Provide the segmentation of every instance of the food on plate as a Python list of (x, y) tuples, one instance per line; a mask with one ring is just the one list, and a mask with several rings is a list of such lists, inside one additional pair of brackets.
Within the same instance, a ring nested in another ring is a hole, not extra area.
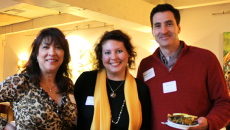
[(197, 125), (198, 123), (197, 118), (199, 117), (191, 115), (190, 115), (183, 113), (173, 113), (173, 115), (169, 114), (168, 115), (168, 120), (169, 120), (174, 123), (185, 125)]

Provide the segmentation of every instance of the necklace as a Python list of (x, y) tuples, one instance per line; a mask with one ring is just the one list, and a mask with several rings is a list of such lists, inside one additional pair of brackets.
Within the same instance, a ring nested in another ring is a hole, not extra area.
[[(117, 124), (118, 124), (118, 123), (120, 120), (121, 114), (122, 114), (125, 103), (125, 98), (123, 101), (123, 104), (122, 104), (120, 112), (118, 118), (116, 122), (113, 121), (113, 119), (112, 119), (112, 123)], [(112, 116), (110, 117), (112, 118)]]
[(110, 84), (109, 83), (108, 78), (107, 80), (108, 84), (112, 92), (111, 94), (110, 92), (110, 97), (113, 98), (117, 97), (116, 96), (116, 95), (115, 91), (122, 85), (125, 80), (114, 90), (112, 88)]
[(55, 86), (55, 84), (50, 88), (45, 84), (41, 83), (43, 87), (44, 85), (48, 90), (50, 93), (52, 90)]
[(55, 86), (54, 84), (53, 87), (49, 88), (50, 87), (46, 86), (49, 90), (50, 93)]

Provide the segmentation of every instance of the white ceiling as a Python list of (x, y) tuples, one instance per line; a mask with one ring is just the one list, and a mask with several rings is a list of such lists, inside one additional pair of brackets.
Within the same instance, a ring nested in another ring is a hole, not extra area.
[[(141, 31), (145, 29), (149, 24), (149, 20), (145, 18), (149, 16), (149, 11), (156, 5), (160, 3), (170, 3), (175, 7), (179, 9), (195, 8), (196, 7), (214, 5), (219, 4), (230, 3), (230, 0), (116, 0), (116, 2), (113, 0), (0, 0), (0, 30), (10, 26), (16, 25), (25, 22), (40, 20), (45, 17), (47, 20), (57, 18), (60, 14), (64, 14), (57, 23), (60, 24), (69, 24), (73, 22), (97, 21), (99, 22), (118, 25), (121, 24), (130, 28)], [(38, 23), (40, 24), (44, 24), (45, 27), (45, 23)], [(24, 29), (19, 29), (20, 32)], [(31, 29), (34, 28), (35, 24)], [(37, 27), (42, 27), (41, 25)], [(47, 27), (49, 24), (46, 25)]]

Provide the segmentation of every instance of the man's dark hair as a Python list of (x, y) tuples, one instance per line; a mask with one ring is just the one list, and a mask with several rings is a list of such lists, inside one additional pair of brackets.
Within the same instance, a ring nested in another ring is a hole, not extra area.
[(160, 12), (171, 11), (174, 15), (177, 25), (181, 24), (180, 23), (180, 13), (178, 9), (175, 9), (172, 5), (165, 3), (167, 4), (160, 4), (153, 8), (151, 12), (150, 18), (151, 24), (152, 29), (153, 27), (153, 17), (155, 14), (156, 13)]

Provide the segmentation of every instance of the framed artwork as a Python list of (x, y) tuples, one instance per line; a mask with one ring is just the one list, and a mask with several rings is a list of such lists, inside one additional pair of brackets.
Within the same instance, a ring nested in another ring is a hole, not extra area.
[(223, 63), (223, 69), (225, 76), (228, 86), (228, 87), (230, 91), (230, 32), (224, 32), (223, 37), (224, 38), (223, 43), (223, 48), (224, 46), (223, 51), (223, 56), (224, 54)]

